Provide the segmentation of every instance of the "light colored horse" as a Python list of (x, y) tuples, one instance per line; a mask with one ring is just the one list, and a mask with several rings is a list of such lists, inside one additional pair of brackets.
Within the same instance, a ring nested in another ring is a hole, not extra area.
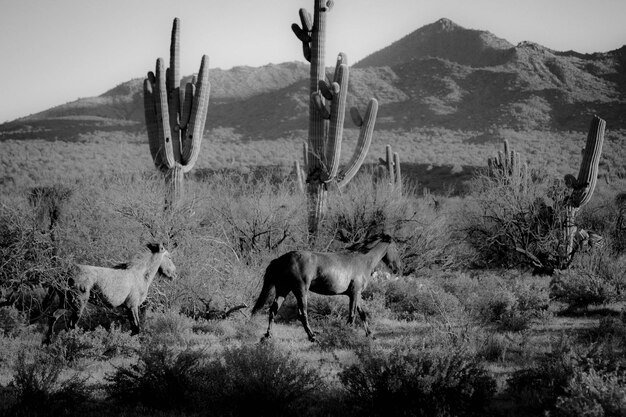
[(382, 234), (369, 239), (365, 244), (343, 253), (325, 253), (306, 251), (295, 251), (289, 252), (271, 261), (265, 272), (262, 290), (252, 310), (253, 315), (263, 307), (273, 289), (275, 289), (275, 299), (269, 310), (269, 323), (265, 338), (271, 337), (271, 331), (274, 318), (287, 295), (293, 291), (297, 301), (299, 318), (310, 340), (315, 342), (315, 336), (308, 323), (307, 308), (307, 294), (309, 290), (322, 295), (347, 295), (349, 299), (349, 314), (348, 323), (353, 325), (357, 311), (361, 318), (367, 335), (371, 334), (367, 322), (367, 315), (360, 305), (361, 292), (365, 289), (374, 269), (381, 260), (395, 273), (401, 271), (402, 265), (397, 247), (390, 235)]
[(133, 256), (129, 262), (111, 268), (86, 265), (77, 265), (73, 274), (68, 280), (68, 290), (64, 291), (51, 287), (46, 298), (49, 304), (55, 296), (59, 298), (59, 307), (49, 318), (49, 327), (44, 343), (49, 343), (52, 337), (54, 324), (65, 312), (66, 305), (72, 312), (69, 324), (70, 329), (75, 327), (90, 297), (92, 290), (97, 290), (105, 304), (111, 307), (125, 306), (127, 309), (133, 335), (139, 333), (139, 307), (146, 299), (150, 285), (158, 272), (170, 279), (176, 278), (176, 268), (170, 257), (169, 253), (162, 244), (148, 244), (143, 250)]

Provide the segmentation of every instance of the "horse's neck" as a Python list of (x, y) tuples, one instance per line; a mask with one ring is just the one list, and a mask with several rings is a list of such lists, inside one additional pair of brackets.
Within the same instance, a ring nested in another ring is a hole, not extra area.
[(367, 260), (368, 260), (368, 264), (370, 271), (374, 269), (384, 256), (390, 243), (379, 241), (368, 253), (364, 254)]
[(150, 260), (144, 265), (142, 273), (140, 276), (146, 286), (146, 288), (150, 286), (155, 277), (159, 267), (161, 259), (160, 255), (155, 255), (150, 258)]

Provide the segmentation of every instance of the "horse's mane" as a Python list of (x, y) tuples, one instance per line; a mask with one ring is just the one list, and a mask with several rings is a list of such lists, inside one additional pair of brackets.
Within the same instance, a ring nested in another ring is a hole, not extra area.
[(377, 244), (380, 242), (389, 243), (393, 242), (393, 238), (389, 235), (385, 233), (380, 233), (368, 237), (361, 242), (358, 242), (348, 247), (347, 250), (353, 252), (367, 253)]
[(114, 266), (113, 265), (113, 269), (126, 270), (130, 269), (147, 261), (148, 255), (152, 256), (152, 254), (159, 252), (160, 248), (159, 244), (155, 243), (148, 243), (145, 248), (137, 253), (127, 262), (121, 263)]

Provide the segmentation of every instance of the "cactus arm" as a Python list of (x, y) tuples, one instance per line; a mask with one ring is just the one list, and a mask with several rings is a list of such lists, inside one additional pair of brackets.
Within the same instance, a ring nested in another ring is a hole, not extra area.
[(323, 95), (320, 91), (316, 91), (318, 92), (313, 93), (312, 98), (314, 104), (319, 113), (321, 118), (326, 120), (330, 120), (331, 118), (331, 114), (328, 110), (324, 101)]
[(606, 122), (597, 116), (594, 116), (589, 130), (582, 160), (577, 180), (571, 195), (570, 202), (572, 206), (577, 208), (582, 206), (590, 200), (595, 189), (597, 181), (599, 163), (602, 151)]
[(393, 161), (395, 173), (394, 177), (395, 185), (399, 191), (402, 189), (402, 179), (400, 161), (399, 155), (396, 151), (393, 155)]
[(144, 112), (147, 131), (149, 142), (150, 153), (158, 169), (162, 163), (158, 162), (157, 163), (159, 152), (158, 126), (153, 86), (151, 79), (154, 80), (154, 74), (150, 73), (151, 77), (146, 78), (143, 85), (144, 89)]
[[(312, 95), (318, 91), (319, 82), (324, 79), (325, 63), (326, 9), (325, 4), (327, 0), (315, 0), (314, 17), (311, 34), (310, 93)], [(326, 139), (327, 121), (322, 117), (321, 106), (313, 101), (311, 101), (309, 115), (309, 133), (310, 155), (314, 157), (309, 159), (309, 174), (315, 171), (325, 170), (323, 157), (326, 144)]]
[(181, 115), (180, 120), (181, 130), (186, 136), (186, 131), (190, 120), (192, 107), (193, 99), (195, 95), (195, 84), (191, 83), (187, 83), (183, 99), (181, 101), (183, 104), (181, 108)]
[(333, 90), (333, 98), (331, 102), (330, 123), (328, 135), (328, 144), (326, 160), (329, 168), (328, 177), (323, 180), (327, 181), (332, 180), (336, 175), (339, 167), (343, 129), (345, 117), (345, 109), (347, 97), (347, 92), (349, 72), (347, 65), (341, 64), (337, 72), (337, 81), (333, 83), (332, 92)]
[(339, 71), (341, 67), (341, 65), (348, 65), (348, 61), (347, 56), (344, 52), (340, 52), (337, 57), (337, 59), (333, 78), (333, 82), (339, 82), (341, 75), (340, 77)]
[(301, 27), (294, 23), (291, 27), (293, 31), (297, 37), (302, 43), (303, 49), (303, 54), (306, 60), (310, 62), (312, 53), (311, 50), (311, 41), (312, 43), (311, 33), (313, 29), (313, 25), (311, 22), (311, 16), (305, 9), (301, 8), (299, 12), (301, 23)]
[(579, 172), (578, 178), (574, 178), (571, 174), (565, 176), (566, 185), (573, 189), (569, 198), (564, 222), (563, 223), (563, 241), (562, 268), (568, 267), (573, 259), (574, 249), (574, 238), (577, 228), (575, 224), (575, 218), (580, 208), (590, 200), (595, 188), (597, 181), (599, 162), (601, 155), (606, 123), (604, 120), (594, 115), (590, 126)]
[(174, 153), (173, 153), (171, 133), (169, 122), (169, 112), (168, 108), (164, 62), (162, 58), (158, 58), (156, 68), (156, 81), (155, 86), (157, 124), (158, 128), (158, 147), (160, 156), (158, 161), (154, 161), (159, 163), (160, 167), (165, 167), (169, 169), (173, 168), (175, 165)]
[(300, 41), (304, 43), (308, 43), (312, 40), (308, 32), (302, 29), (298, 24), (294, 23), (291, 27), (293, 32)]
[(210, 92), (209, 71), (208, 56), (204, 55), (202, 59), (196, 87), (197, 91), (194, 97), (193, 102), (189, 125), (187, 132), (183, 140), (183, 152), (182, 156), (183, 168), (184, 173), (189, 172), (192, 168), (196, 161), (199, 153), (207, 114)]
[(305, 193), (305, 182), (303, 176), (302, 170), (300, 166), (299, 160), (295, 160), (294, 167), (295, 172), (296, 176), (296, 181), (299, 189), (301, 193)]
[(338, 176), (338, 178), (342, 178), (338, 181), (338, 186), (340, 189), (346, 186), (360, 168), (365, 158), (370, 146), (372, 139), (374, 127), (378, 109), (378, 103), (376, 99), (371, 99), (368, 105), (365, 115), (363, 124), (360, 130), (357, 146), (351, 160), (344, 170)]
[(179, 19), (175, 17), (172, 27), (170, 49), (170, 65), (166, 72), (166, 85), (168, 100), (169, 120), (172, 142), (172, 148), (174, 155), (174, 160), (180, 161), (181, 148), (180, 115), (180, 87), (180, 28)]
[(508, 172), (509, 168), (509, 164), (510, 150), (509, 143), (507, 139), (504, 139), (504, 152), (502, 156), (502, 160), (504, 172)]
[(308, 144), (307, 142), (303, 142), (303, 169), (306, 171), (304, 172), (308, 171), (309, 157)]
[(386, 149), (385, 147), (386, 153), (386, 162), (387, 172), (392, 183), (393, 181), (393, 158), (392, 149), (390, 145), (386, 145)]

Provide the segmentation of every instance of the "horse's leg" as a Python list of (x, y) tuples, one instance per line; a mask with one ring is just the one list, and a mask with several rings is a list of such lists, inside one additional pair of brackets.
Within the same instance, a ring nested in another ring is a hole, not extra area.
[(295, 291), (294, 294), (296, 297), (298, 308), (298, 314), (301, 322), (307, 334), (310, 341), (314, 342), (316, 341), (314, 333), (310, 327), (308, 321), (308, 315), (307, 310), (308, 306), (307, 295), (306, 289), (305, 291)]
[(366, 311), (360, 306), (360, 303), (358, 303), (357, 308), (357, 310), (362, 321), (365, 330), (366, 336), (370, 336), (372, 332), (369, 330), (368, 321), (368, 315)]
[(128, 307), (128, 315), (131, 325), (131, 335), (135, 335), (139, 333), (140, 332), (139, 321), (139, 315), (138, 306), (131, 306), (133, 307)]
[(68, 299), (68, 303), (72, 312), (70, 319), (69, 326), (72, 329), (76, 328), (78, 322), (89, 299), (89, 293), (83, 294), (77, 294), (72, 291), (69, 291), (67, 299)]
[[(49, 292), (44, 301), (50, 303), (46, 306), (45, 310), (48, 315), (48, 328), (45, 336), (41, 343), (44, 345), (50, 345), (54, 330), (54, 327), (58, 319), (62, 316), (65, 311), (64, 309), (65, 299), (65, 295), (62, 291), (57, 291), (51, 288)], [(56, 309), (52, 312), (46, 311), (51, 307), (55, 293), (57, 294), (59, 299), (59, 303)]]
[(353, 325), (355, 321), (356, 314), (358, 306), (358, 294), (352, 293), (354, 294), (349, 294), (349, 313), (348, 322), (346, 322), (350, 325)]
[(275, 315), (276, 315), (286, 296), (286, 294), (279, 293), (277, 288), (277, 294), (274, 301), (271, 306), (269, 310), (269, 314), (268, 327), (267, 331), (264, 337), (266, 339), (271, 337), (271, 331)]

